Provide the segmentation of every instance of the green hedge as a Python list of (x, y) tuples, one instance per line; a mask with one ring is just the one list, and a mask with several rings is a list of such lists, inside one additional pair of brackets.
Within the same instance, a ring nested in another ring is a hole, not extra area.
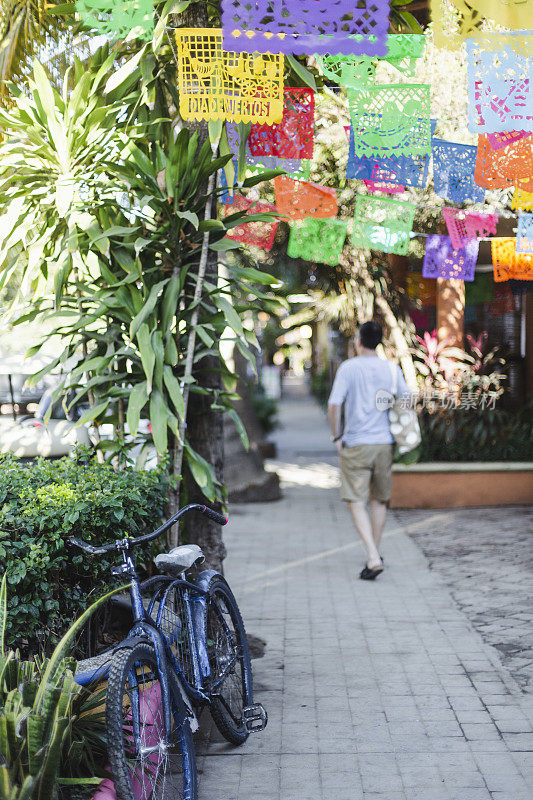
[(455, 408), (437, 410), (434, 414), (423, 411), (420, 417), (422, 437), (419, 460), (423, 462), (438, 461), (456, 461), (460, 462), (477, 461), (529, 461), (533, 459), (533, 408), (529, 405), (520, 410), (484, 409), (478, 407), (470, 409)]
[[(7, 642), (27, 653), (50, 648), (91, 601), (114, 583), (109, 569), (117, 559), (104, 557), (92, 558), (66, 547), (66, 538), (76, 536), (98, 544), (127, 535), (134, 535), (156, 528), (162, 518), (168, 487), (167, 475), (161, 470), (136, 471), (128, 467), (116, 473), (109, 464), (99, 464), (88, 452), (80, 450), (75, 458), (66, 458), (55, 461), (40, 460), (31, 464), (24, 463), (12, 456), (0, 456), (0, 573), (6, 571), (10, 585)], [(150, 547), (137, 552), (138, 559), (150, 559)]]

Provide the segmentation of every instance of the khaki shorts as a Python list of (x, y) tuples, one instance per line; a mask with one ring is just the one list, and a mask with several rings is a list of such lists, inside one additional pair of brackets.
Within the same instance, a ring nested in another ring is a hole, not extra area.
[(361, 501), (366, 503), (371, 498), (384, 503), (390, 499), (392, 484), (392, 474), (393, 444), (381, 444), (373, 445), (369, 444), (343, 448), (340, 455), (341, 487), (341, 496), (343, 500), (351, 502)]

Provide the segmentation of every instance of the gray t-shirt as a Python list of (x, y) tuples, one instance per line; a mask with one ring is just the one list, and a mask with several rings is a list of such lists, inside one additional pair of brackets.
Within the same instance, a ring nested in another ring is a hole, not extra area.
[[(348, 447), (366, 444), (388, 444), (394, 441), (390, 428), (387, 408), (376, 408), (376, 396), (379, 391), (392, 392), (393, 379), (388, 361), (380, 358), (376, 355), (352, 358), (342, 363), (337, 371), (329, 399), (329, 404), (338, 405), (345, 403), (343, 444)], [(396, 364), (398, 373), (397, 395), (411, 396), (411, 392), (405, 381), (401, 368)]]

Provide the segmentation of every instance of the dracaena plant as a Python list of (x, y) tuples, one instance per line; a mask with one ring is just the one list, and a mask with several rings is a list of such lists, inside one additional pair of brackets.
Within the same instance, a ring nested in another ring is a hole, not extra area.
[(75, 683), (75, 662), (69, 655), (73, 641), (94, 611), (114, 593), (109, 593), (93, 604), (73, 625), (58, 644), (50, 659), (36, 658), (30, 661), (22, 660), (18, 651), (6, 650), (4, 644), (7, 610), (7, 576), (4, 574), (0, 589), (0, 706), (2, 710), (2, 723), (0, 727), (0, 800), (52, 800), (57, 797), (60, 785), (83, 785), (98, 784), (103, 771), (100, 763), (105, 764), (106, 741), (102, 691), (93, 693)]
[[(37, 317), (58, 320), (54, 332), (65, 342), (62, 354), (34, 378), (68, 363), (56, 392), (73, 403), (87, 402), (88, 407), (77, 424), (92, 424), (97, 432), (107, 423), (114, 425), (115, 437), (99, 443), (99, 448), (114, 457), (137, 444), (153, 443), (160, 457), (183, 445), (188, 466), (208, 499), (218, 494), (212, 467), (180, 439), (183, 431), (184, 391), (200, 391), (186, 365), (190, 342), (194, 335), (193, 365), (208, 355), (216, 354), (224, 384), (212, 393), (214, 407), (232, 413), (244, 438), (246, 434), (231, 409), (236, 378), (221, 357), (218, 342), (228, 328), (242, 354), (252, 359), (250, 347), (256, 345), (254, 334), (242, 326), (239, 305), (232, 302), (232, 296), (245, 297), (247, 310), (264, 297), (261, 287), (275, 281), (265, 273), (228, 264), (226, 278), (215, 285), (207, 281), (201, 294), (197, 295), (198, 271), (205, 234), (209, 232), (209, 247), (221, 253), (237, 245), (225, 238), (227, 231), (241, 219), (241, 212), (227, 217), (224, 222), (204, 217), (219, 192), (212, 178), (231, 156), (215, 157), (208, 141), (199, 149), (196, 135), (185, 129), (148, 144), (151, 123), (130, 125), (122, 119), (131, 102), (130, 84), (111, 72), (112, 58), (104, 51), (89, 70), (76, 63), (72, 92), (67, 75), (62, 95), (53, 89), (43, 69), (36, 63), (28, 94), (16, 93), (14, 107), (0, 114), (5, 136), (0, 145), (0, 204), (8, 210), (0, 221), (0, 263), (4, 282), (23, 262), (23, 299), (31, 295), (30, 309), (16, 320), (20, 324)], [(143, 418), (151, 424), (139, 434), (139, 419)], [(244, 182), (250, 186), (265, 179), (264, 175)]]

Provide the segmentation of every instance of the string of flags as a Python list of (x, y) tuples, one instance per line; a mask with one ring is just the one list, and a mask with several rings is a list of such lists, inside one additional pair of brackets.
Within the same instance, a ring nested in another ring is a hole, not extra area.
[[(500, 0), (432, 0), (432, 12), (440, 42), (452, 47), (466, 39), (468, 75), (468, 121), (471, 132), (478, 135), (477, 147), (435, 138), (435, 121), (430, 119), (430, 86), (419, 83), (374, 84), (376, 62), (383, 59), (408, 79), (413, 76), (415, 62), (424, 53), (424, 35), (388, 33), (389, 0), (312, 0), (222, 0), (222, 29), (176, 29), (181, 116), (185, 119), (225, 120), (229, 147), (236, 164), (241, 148), (239, 123), (251, 123), (245, 146), (246, 168), (254, 170), (281, 168), (286, 174), (274, 178), (275, 212), (291, 222), (288, 255), (336, 265), (347, 235), (347, 223), (338, 219), (337, 189), (309, 180), (314, 138), (315, 97), (312, 88), (284, 86), (285, 58), (297, 54), (313, 55), (325, 78), (336, 82), (346, 93), (349, 110), (347, 180), (363, 180), (367, 192), (356, 197), (351, 239), (354, 246), (406, 255), (418, 204), (400, 199), (406, 187), (422, 189), (428, 185), (431, 163), (435, 193), (449, 204), (441, 208), (448, 235), (427, 235), (422, 275), (424, 280), (440, 277), (473, 281), (480, 241), (491, 238), (495, 280), (533, 280), (533, 31), (522, 29), (529, 19), (524, 8), (533, 11), (533, 0), (510, 5), (502, 16)], [(519, 215), (516, 239), (496, 238), (498, 215), (452, 206), (484, 203), (486, 190), (515, 188), (510, 208)], [(229, 238), (270, 249), (277, 228), (243, 220), (230, 231)], [(261, 204), (248, 201), (233, 187), (226, 187), (221, 199), (226, 204), (225, 216), (240, 210), (256, 214)], [(480, 20), (505, 17), (508, 32), (479, 31)], [(439, 9), (447, 5), (454, 24), (450, 26)]]

